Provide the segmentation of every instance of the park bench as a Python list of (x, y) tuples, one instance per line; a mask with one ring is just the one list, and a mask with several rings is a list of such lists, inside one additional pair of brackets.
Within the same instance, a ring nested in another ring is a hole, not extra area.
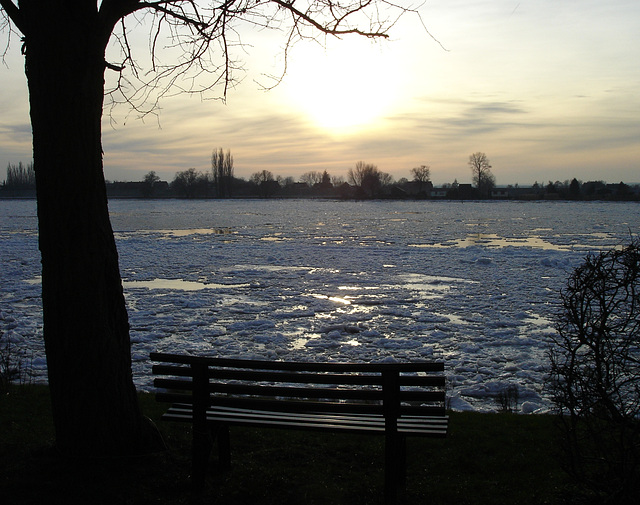
[(172, 403), (162, 420), (192, 423), (192, 476), (194, 487), (203, 488), (208, 457), (217, 438), (219, 465), (227, 469), (230, 464), (229, 425), (244, 426), (377, 434), (385, 435), (385, 503), (394, 503), (406, 477), (406, 436), (442, 437), (446, 435), (448, 420), (445, 410), (445, 389), (444, 366), (443, 362), (315, 363), (213, 358), (153, 352), (151, 356), (157, 401)]

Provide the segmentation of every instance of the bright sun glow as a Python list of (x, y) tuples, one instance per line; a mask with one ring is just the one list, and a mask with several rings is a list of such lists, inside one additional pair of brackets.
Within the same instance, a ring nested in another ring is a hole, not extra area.
[(289, 66), (289, 72), (284, 81), (286, 93), (292, 107), (304, 114), (319, 127), (334, 132), (345, 133), (376, 127), (379, 120), (391, 110), (400, 97), (401, 79), (394, 70), (395, 64), (388, 61), (383, 48), (368, 41), (356, 40), (342, 40), (329, 42), (326, 48), (315, 46), (297, 47)]

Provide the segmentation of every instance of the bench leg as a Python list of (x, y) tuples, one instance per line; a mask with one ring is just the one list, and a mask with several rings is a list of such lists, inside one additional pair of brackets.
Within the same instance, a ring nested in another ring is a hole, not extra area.
[(399, 473), (399, 484), (402, 490), (404, 490), (406, 483), (407, 476), (406, 451), (406, 436), (402, 435), (399, 435)]
[(192, 483), (195, 490), (202, 490), (204, 486), (207, 465), (213, 442), (209, 430), (205, 427), (198, 429), (194, 427), (193, 431), (192, 446)]
[(229, 470), (231, 466), (230, 445), (230, 441), (229, 428), (227, 424), (216, 424), (213, 428), (214, 436), (217, 440), (218, 448), (218, 459), (221, 470)]
[(384, 501), (385, 505), (396, 505), (399, 501), (399, 496), (404, 489), (404, 485), (406, 481), (406, 437), (396, 433), (386, 436), (385, 445), (385, 478)]

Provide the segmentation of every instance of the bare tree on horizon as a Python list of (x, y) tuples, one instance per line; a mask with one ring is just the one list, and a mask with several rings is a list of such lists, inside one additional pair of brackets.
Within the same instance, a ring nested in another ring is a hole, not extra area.
[(487, 197), (489, 196), (491, 191), (495, 186), (495, 178), (491, 171), (492, 167), (485, 153), (481, 152), (477, 152), (470, 155), (468, 163), (472, 172), (472, 179), (474, 184), (482, 196)]
[(217, 196), (220, 198), (227, 198), (231, 196), (232, 188), (232, 184), (234, 173), (234, 162), (229, 149), (226, 153), (220, 148), (212, 152), (211, 161), (213, 180), (213, 182), (216, 188)]
[(418, 183), (419, 187), (419, 192), (422, 192), (423, 186), (430, 182), (431, 173), (430, 172), (430, 166), (426, 165), (422, 165), (414, 168), (410, 171), (413, 176), (413, 180)]

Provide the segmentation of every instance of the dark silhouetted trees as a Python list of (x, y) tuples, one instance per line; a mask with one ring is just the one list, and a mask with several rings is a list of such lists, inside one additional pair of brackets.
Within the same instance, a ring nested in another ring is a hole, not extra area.
[(569, 186), (569, 197), (572, 199), (576, 199), (580, 198), (581, 190), (581, 185), (579, 181), (575, 178), (573, 178), (570, 183)]
[(427, 165), (422, 165), (411, 170), (411, 175), (413, 176), (413, 180), (418, 184), (418, 192), (421, 193), (428, 187), (427, 184), (430, 183), (430, 167)]
[(211, 165), (214, 185), (217, 197), (222, 198), (228, 198), (232, 195), (232, 191), (234, 174), (234, 167), (233, 158), (229, 150), (225, 153), (221, 147), (217, 150), (214, 150), (211, 157)]
[(268, 170), (262, 170), (251, 175), (250, 182), (255, 185), (256, 194), (261, 197), (267, 198), (277, 193), (280, 188), (280, 184), (276, 181), (272, 172)]
[(356, 187), (356, 198), (373, 198), (380, 195), (381, 190), (384, 184), (390, 183), (391, 179), (389, 174), (385, 174), (378, 169), (375, 165), (359, 161), (353, 169), (349, 169), (347, 177), (349, 184)]
[(481, 197), (489, 197), (491, 192), (495, 185), (495, 178), (491, 172), (491, 165), (485, 153), (477, 152), (470, 155), (469, 158), (468, 164), (472, 172), (472, 180)]
[(209, 179), (208, 175), (198, 171), (194, 167), (187, 170), (179, 172), (177, 172), (171, 184), (171, 188), (174, 194), (188, 198), (205, 197), (209, 195)]
[(20, 161), (18, 165), (8, 164), (6, 171), (6, 178), (4, 184), (5, 188), (10, 189), (30, 189), (35, 188), (36, 181), (33, 163), (25, 165)]
[(155, 191), (155, 188), (160, 181), (160, 177), (156, 173), (155, 171), (149, 171), (145, 176), (143, 180), (143, 185), (142, 190), (144, 198), (149, 198), (153, 196)]
[(558, 319), (550, 355), (550, 391), (558, 411), (567, 468), (581, 483), (599, 494), (602, 503), (635, 504), (640, 493), (640, 241), (636, 239), (626, 246), (589, 256), (571, 275), (561, 296), (563, 310)]
[(300, 182), (307, 184), (310, 188), (317, 184), (321, 183), (323, 179), (323, 173), (318, 171), (309, 171), (300, 176)]

